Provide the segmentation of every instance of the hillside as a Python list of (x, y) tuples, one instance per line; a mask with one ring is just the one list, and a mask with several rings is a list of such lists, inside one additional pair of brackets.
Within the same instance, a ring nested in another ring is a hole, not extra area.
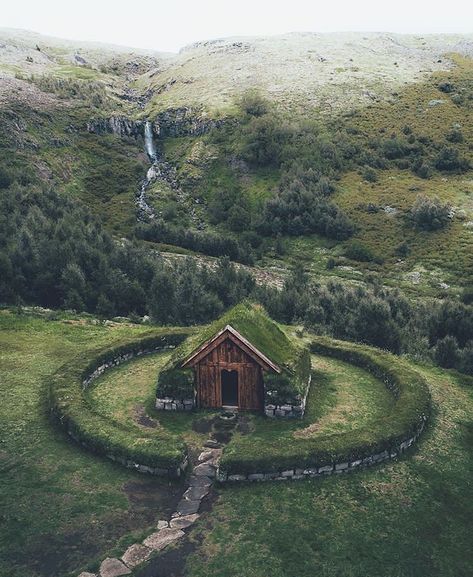
[[(473, 277), (473, 142), (472, 36), (404, 36), (385, 34), (291, 34), (276, 37), (215, 40), (190, 46), (173, 55), (45, 38), (31, 33), (5, 30), (0, 32), (0, 130), (2, 151), (0, 174), (3, 231), (0, 237), (4, 283), (0, 288), (0, 302), (71, 308), (109, 315), (150, 315), (160, 323), (198, 323), (210, 320), (246, 296), (261, 301), (278, 320), (303, 322), (313, 329), (402, 351), (432, 356), (438, 341), (452, 335), (463, 353), (450, 362), (467, 364), (471, 337), (458, 329), (426, 326), (424, 305), (436, 319), (443, 307), (467, 307), (460, 316), (470, 319), (470, 288)], [(382, 300), (384, 329), (367, 336), (362, 324), (363, 301)], [(339, 291), (347, 315), (361, 315), (354, 325), (341, 323), (323, 308)], [(399, 314), (391, 288), (400, 289), (412, 314)], [(349, 307), (355, 286), (361, 289), (360, 311)], [(291, 275), (293, 267), (303, 269), (312, 284)], [(237, 270), (215, 261), (223, 256), (237, 264)], [(427, 340), (411, 339), (411, 330), (420, 332)], [(51, 241), (61, 254), (53, 259)], [(332, 289), (333, 281), (341, 282), (342, 289)]]
[(391, 93), (408, 83), (419, 81), (432, 72), (450, 69), (451, 63), (445, 55), (452, 52), (468, 55), (473, 54), (473, 36), (437, 35), (417, 36), (369, 33), (344, 33), (332, 34), (295, 33), (280, 36), (255, 38), (249, 37), (209, 40), (183, 48), (178, 55), (169, 60), (164, 70), (151, 70), (138, 80), (139, 87), (149, 87), (156, 93), (147, 108), (149, 114), (167, 107), (201, 105), (212, 110), (233, 109), (235, 98), (249, 88), (258, 87), (282, 107), (288, 109), (313, 107), (326, 112), (356, 108), (378, 100), (389, 99)]

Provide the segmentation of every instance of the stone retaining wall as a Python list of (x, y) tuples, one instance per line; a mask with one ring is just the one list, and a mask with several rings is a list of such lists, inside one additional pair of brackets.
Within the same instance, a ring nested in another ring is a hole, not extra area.
[(283, 481), (300, 479), (346, 473), (363, 468), (368, 467), (398, 457), (413, 445), (418, 439), (424, 429), (427, 417), (423, 417), (423, 421), (417, 431), (414, 435), (401, 442), (397, 450), (390, 451), (385, 450), (379, 453), (373, 454), (364, 458), (351, 461), (342, 461), (318, 467), (297, 468), (268, 472), (246, 473), (234, 473), (229, 475), (225, 472), (218, 469), (216, 479), (221, 482), (256, 481), (270, 481), (274, 480)]
[[(84, 390), (92, 382), (103, 374), (106, 370), (120, 365), (136, 357), (152, 354), (162, 350), (171, 349), (176, 348), (172, 345), (167, 345), (163, 346), (159, 345), (154, 347), (140, 349), (113, 357), (103, 363), (82, 381)], [(188, 465), (187, 455), (183, 461), (176, 469), (155, 468), (140, 464), (128, 459), (122, 458), (108, 453), (105, 457), (130, 469), (143, 473), (151, 474), (159, 476), (166, 476), (172, 478), (181, 477)], [(76, 442), (89, 450), (94, 450), (91, 446), (79, 438), (67, 427), (66, 431), (71, 438)]]
[(157, 398), (155, 406), (157, 410), (185, 411), (190, 411), (194, 408), (195, 404), (194, 399), (179, 399), (167, 397), (163, 398)]
[(136, 357), (155, 353), (161, 350), (172, 349), (176, 348), (172, 345), (166, 346), (157, 346), (150, 348), (141, 349), (117, 356), (118, 357), (113, 357), (98, 367), (89, 375), (82, 382), (84, 389), (92, 382), (104, 373), (109, 368), (115, 367)]
[(311, 383), (312, 375), (310, 375), (306, 388), (304, 396), (299, 404), (287, 404), (281, 405), (265, 404), (264, 411), (266, 416), (272, 418), (276, 417), (279, 418), (303, 418), (305, 411), (307, 398)]

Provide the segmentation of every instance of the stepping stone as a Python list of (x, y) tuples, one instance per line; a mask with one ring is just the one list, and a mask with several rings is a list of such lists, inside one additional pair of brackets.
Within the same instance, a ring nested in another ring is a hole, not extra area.
[(185, 516), (197, 513), (199, 509), (200, 505), (200, 500), (193, 500), (181, 499), (176, 508), (176, 512), (177, 512), (179, 516)]
[(213, 458), (213, 451), (209, 449), (209, 450), (204, 451), (199, 455), (198, 460), (200, 462), (204, 462), (209, 460)]
[(169, 527), (169, 522), (165, 520), (159, 520), (157, 524), (157, 528), (158, 530)]
[(185, 529), (190, 526), (198, 519), (200, 515), (196, 514), (184, 516), (173, 518), (170, 523), (171, 528)]
[(204, 447), (209, 448), (221, 448), (221, 444), (217, 441), (212, 439), (208, 439), (204, 444)]
[(208, 477), (203, 475), (201, 476), (190, 475), (192, 476), (189, 479), (189, 485), (192, 487), (196, 486), (201, 487), (207, 487), (211, 486), (213, 481)]
[(203, 463), (205, 462), (210, 464), (215, 465), (217, 460), (221, 457), (222, 451), (222, 449), (210, 449), (205, 451), (204, 451), (199, 455), (198, 460), (199, 462)]
[(190, 500), (201, 500), (208, 494), (210, 490), (210, 486), (204, 486), (200, 487), (198, 486), (194, 486), (187, 489), (183, 495), (183, 498)]
[(114, 558), (106, 558), (101, 564), (99, 573), (100, 577), (119, 577), (123, 575), (127, 575), (131, 573), (130, 569), (125, 565), (118, 559)]
[(143, 541), (143, 545), (155, 551), (159, 551), (165, 548), (169, 544), (179, 539), (185, 535), (183, 531), (179, 529), (169, 528), (164, 528), (159, 531), (152, 534)]
[(215, 467), (212, 465), (205, 463), (200, 464), (195, 467), (194, 466), (193, 474), (199, 476), (215, 477), (216, 471)]
[(128, 548), (124, 554), (121, 559), (128, 567), (133, 568), (148, 560), (151, 555), (152, 551), (151, 549), (140, 544), (133, 544)]

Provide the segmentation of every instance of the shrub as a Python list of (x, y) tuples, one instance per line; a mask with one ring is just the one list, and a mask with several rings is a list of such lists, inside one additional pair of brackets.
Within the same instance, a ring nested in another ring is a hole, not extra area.
[(251, 116), (257, 117), (262, 116), (268, 112), (268, 102), (262, 95), (258, 90), (247, 90), (241, 97), (239, 104), (242, 111)]
[(443, 146), (440, 150), (435, 161), (435, 165), (438, 170), (451, 172), (456, 171), (461, 172), (469, 170), (470, 164), (466, 158), (461, 157), (459, 151), (452, 147)]
[(370, 167), (366, 167), (363, 171), (363, 179), (368, 182), (377, 182), (378, 180), (378, 176), (376, 170)]
[(443, 204), (437, 197), (433, 198), (430, 198), (424, 195), (418, 195), (414, 204), (411, 210), (411, 217), (414, 224), (417, 228), (428, 230), (436, 230), (445, 227), (449, 221), (449, 215), (452, 207), (448, 204)]
[(464, 141), (464, 138), (462, 132), (458, 129), (452, 129), (452, 130), (448, 132), (446, 136), (446, 140), (452, 143), (460, 143)]
[(347, 258), (361, 262), (368, 262), (376, 260), (376, 257), (369, 247), (358, 241), (353, 241), (346, 245), (344, 253)]
[(454, 91), (455, 89), (455, 85), (449, 82), (443, 82), (438, 84), (438, 89), (442, 92), (446, 93), (450, 93)]
[(453, 336), (447, 335), (442, 339), (438, 341), (436, 346), (434, 350), (434, 354), (435, 362), (440, 366), (446, 368), (450, 368), (454, 367), (457, 363), (459, 357), (458, 344), (456, 340)]

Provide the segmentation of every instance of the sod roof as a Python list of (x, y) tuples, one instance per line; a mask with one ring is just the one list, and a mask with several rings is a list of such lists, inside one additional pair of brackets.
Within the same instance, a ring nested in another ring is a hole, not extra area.
[(274, 363), (282, 368), (292, 369), (302, 350), (290, 340), (278, 325), (267, 314), (262, 306), (251, 302), (246, 301), (237, 305), (228, 311), (221, 317), (209, 325), (201, 329), (176, 348), (172, 356), (171, 363), (176, 368), (180, 367), (184, 361), (190, 357), (194, 351), (221, 331), (228, 325), (232, 327)]

